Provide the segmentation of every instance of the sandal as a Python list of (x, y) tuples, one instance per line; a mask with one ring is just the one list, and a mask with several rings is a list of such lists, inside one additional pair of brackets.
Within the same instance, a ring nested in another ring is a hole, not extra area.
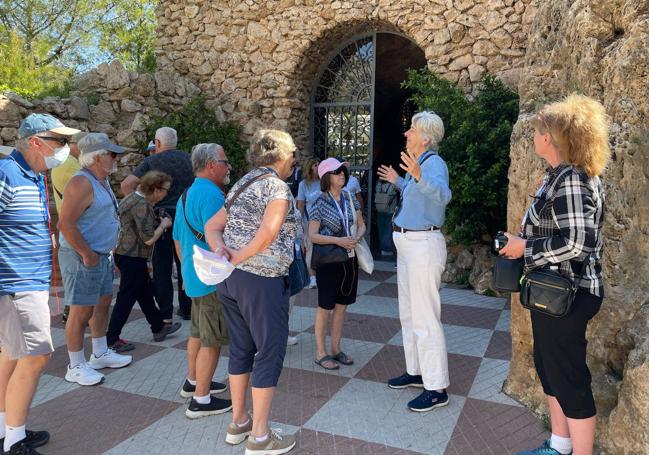
[[(340, 367), (339, 366), (330, 355), (326, 355), (318, 359), (314, 360), (314, 362), (324, 369), (327, 370), (336, 370)], [(325, 362), (328, 362), (326, 361), (332, 362), (333, 366), (326, 366)]]
[(354, 361), (347, 356), (343, 351), (341, 351), (333, 356), (332, 355), (333, 361), (334, 360), (341, 364), (348, 366), (354, 364)]

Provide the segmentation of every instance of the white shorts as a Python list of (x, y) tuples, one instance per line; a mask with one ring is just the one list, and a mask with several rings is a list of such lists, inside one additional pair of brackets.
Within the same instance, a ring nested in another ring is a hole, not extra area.
[(43, 355), (53, 353), (50, 324), (49, 291), (28, 291), (0, 296), (0, 346), (3, 352), (8, 354), (9, 358), (15, 360), (27, 356)]

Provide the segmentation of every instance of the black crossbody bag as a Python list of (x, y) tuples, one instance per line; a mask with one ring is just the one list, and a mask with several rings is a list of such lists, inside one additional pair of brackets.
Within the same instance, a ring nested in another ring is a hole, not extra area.
[(525, 273), (521, 279), (520, 300), (522, 306), (532, 311), (536, 311), (553, 317), (560, 318), (569, 313), (585, 271), (590, 259), (591, 253), (584, 260), (582, 264), (579, 278), (573, 283), (570, 279), (564, 276), (558, 271), (549, 269), (533, 270)]

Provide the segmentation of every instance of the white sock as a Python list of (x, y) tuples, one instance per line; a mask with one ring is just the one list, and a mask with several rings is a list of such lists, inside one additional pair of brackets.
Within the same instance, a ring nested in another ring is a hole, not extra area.
[(25, 425), (20, 426), (16, 427), (12, 427), (5, 425), (5, 432), (6, 432), (4, 444), (4, 451), (9, 453), (11, 446), (20, 441), (26, 438), (26, 432)]
[(5, 422), (6, 414), (3, 410), (1, 413), (0, 411), (0, 439), (4, 438), (5, 436)]
[(310, 284), (316, 284), (316, 278), (315, 276), (311, 276), (310, 279)]
[(68, 351), (69, 358), (70, 362), (70, 368), (73, 368), (85, 362), (85, 354), (83, 349), (80, 351), (76, 352)]
[(571, 438), (562, 437), (554, 434), (551, 435), (550, 445), (553, 449), (562, 454), (566, 455), (572, 453), (572, 445)]
[(209, 394), (205, 396), (198, 396), (194, 395), (193, 397), (194, 401), (195, 401), (200, 404), (209, 404), (210, 402), (210, 396)]
[(258, 442), (262, 442), (266, 441), (269, 437), (269, 435), (267, 434), (261, 437), (256, 437), (255, 435), (255, 441)]
[(248, 418), (245, 422), (241, 423), (234, 423), (238, 426), (236, 427), (242, 428), (249, 424), (250, 420), (250, 418)]
[(196, 380), (192, 380), (188, 378), (187, 377), (187, 381), (193, 386), (196, 386)]
[(105, 336), (97, 338), (92, 338), (93, 353), (95, 357), (99, 357), (107, 352), (108, 348), (107, 343), (107, 338), (108, 337)]

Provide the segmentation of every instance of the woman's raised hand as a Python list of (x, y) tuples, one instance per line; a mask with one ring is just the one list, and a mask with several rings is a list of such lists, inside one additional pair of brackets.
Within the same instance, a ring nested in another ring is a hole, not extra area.
[(390, 166), (381, 165), (377, 170), (377, 173), (380, 179), (387, 181), (395, 185), (399, 176), (397, 172)]

